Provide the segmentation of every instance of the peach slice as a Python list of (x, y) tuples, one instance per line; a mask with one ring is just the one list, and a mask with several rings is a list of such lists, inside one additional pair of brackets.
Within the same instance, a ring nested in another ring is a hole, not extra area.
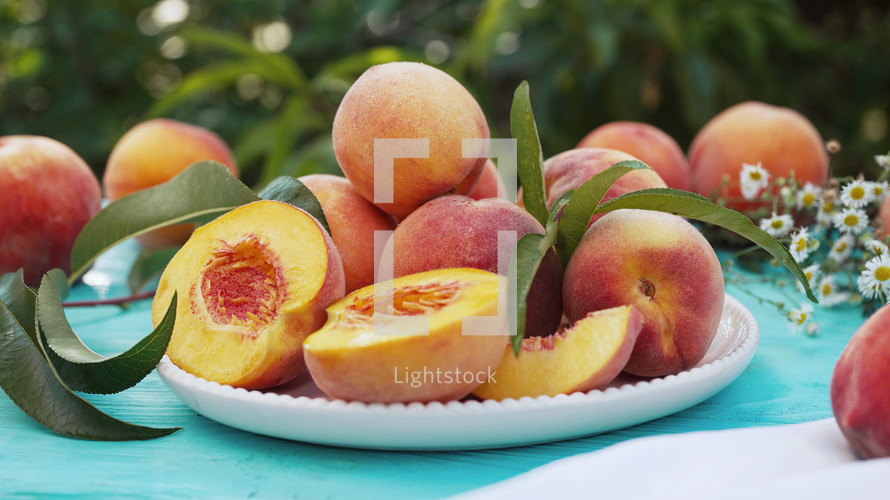
[(175, 290), (179, 297), (174, 331), (166, 353), (173, 363), (194, 375), (223, 384), (252, 389), (274, 386), (288, 381), (304, 370), (302, 343), (306, 336), (322, 326), (326, 319), (325, 307), (344, 295), (344, 273), (339, 255), (329, 235), (311, 215), (288, 204), (272, 201), (258, 201), (238, 208), (197, 229), (163, 272), (152, 308), (152, 319), (155, 326), (160, 322)]
[(511, 347), (505, 351), (492, 379), (476, 388), (472, 393), (482, 398), (498, 400), (528, 396), (567, 394), (587, 391), (604, 387), (622, 371), (630, 356), (643, 323), (643, 315), (632, 306), (620, 306), (590, 313), (568, 329), (548, 337), (536, 337), (523, 339), (521, 352), (516, 356)]
[[(304, 354), (309, 371), (319, 388), (333, 398), (371, 402), (449, 401), (462, 398), (491, 376), (507, 344), (508, 318), (504, 304), (504, 314), (498, 315), (498, 295), (506, 292), (505, 279), (491, 272), (467, 268), (448, 268), (412, 274), (357, 290), (328, 308), (328, 322), (304, 341)], [(473, 334), (468, 330), (467, 321), (471, 317), (492, 322), (487, 329), (479, 329)], [(417, 328), (404, 326), (405, 320), (418, 323)]]

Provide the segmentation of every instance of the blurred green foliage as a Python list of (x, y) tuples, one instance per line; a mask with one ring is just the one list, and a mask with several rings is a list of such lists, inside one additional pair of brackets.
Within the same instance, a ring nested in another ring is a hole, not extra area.
[(51, 136), (76, 149), (100, 176), (113, 143), (131, 126), (149, 117), (166, 116), (205, 126), (219, 133), (233, 148), (246, 181), (259, 187), (277, 175), (338, 171), (330, 143), (330, 127), (339, 102), (352, 81), (371, 65), (394, 60), (418, 60), (441, 67), (469, 87), (487, 114), (494, 138), (509, 135), (509, 104), (517, 84), (527, 79), (546, 157), (574, 146), (590, 129), (611, 120), (637, 120), (651, 123), (672, 134), (685, 149), (698, 129), (717, 112), (741, 100), (759, 100), (795, 108), (810, 118), (826, 139), (838, 139), (844, 147), (833, 163), (837, 174), (873, 170), (871, 156), (890, 150), (887, 119), (890, 100), (890, 11), (884, 1), (696, 0), (471, 0), (412, 2), (393, 0), (231, 1), (186, 0), (118, 1), (0, 0), (0, 135), (23, 133)]

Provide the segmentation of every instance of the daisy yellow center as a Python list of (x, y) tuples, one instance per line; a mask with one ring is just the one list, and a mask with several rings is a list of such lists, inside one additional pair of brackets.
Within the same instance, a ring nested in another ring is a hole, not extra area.
[(804, 238), (800, 238), (795, 241), (795, 250), (799, 252), (801, 252), (806, 249), (806, 241)]
[(804, 312), (800, 312), (796, 322), (797, 322), (798, 325), (801, 325), (806, 322), (808, 315), (808, 314)]
[(772, 221), (771, 220), (770, 226), (775, 229), (780, 229), (784, 226), (784, 222), (780, 219), (776, 219)]
[(813, 205), (816, 199), (814, 194), (812, 193), (805, 193), (802, 198), (802, 202), (804, 206), (809, 206)]
[(882, 266), (875, 269), (874, 275), (876, 280), (882, 282), (890, 280), (890, 269), (886, 266)]
[(749, 176), (751, 180), (757, 181), (761, 180), (761, 173), (757, 171), (754, 171), (750, 172)]
[(833, 202), (829, 201), (824, 202), (823, 210), (826, 212), (832, 212), (834, 209)]
[(858, 200), (862, 199), (865, 195), (866, 193), (864, 188), (860, 186), (854, 186), (850, 191), (850, 197), (853, 199)]
[(847, 248), (847, 243), (845, 242), (841, 242), (836, 246), (837, 252), (844, 252)]
[(857, 215), (853, 214), (849, 214), (844, 217), (843, 222), (846, 226), (852, 227), (857, 225), (859, 222), (859, 218)]
[(830, 295), (832, 291), (832, 287), (831, 284), (826, 283), (822, 285), (821, 289), (822, 295)]
[(873, 194), (878, 197), (880, 197), (883, 193), (883, 188), (879, 186), (875, 186), (873, 189)]
[(812, 279), (813, 275), (812, 272), (805, 272), (805, 277), (808, 282), (813, 280)]

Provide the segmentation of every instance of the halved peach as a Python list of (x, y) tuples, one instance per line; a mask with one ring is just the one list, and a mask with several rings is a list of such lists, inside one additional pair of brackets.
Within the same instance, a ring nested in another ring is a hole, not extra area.
[(482, 398), (498, 400), (528, 396), (567, 394), (602, 388), (614, 379), (623, 369), (629, 358), (643, 323), (643, 316), (632, 306), (621, 306), (589, 313), (570, 328), (548, 337), (535, 337), (523, 339), (521, 352), (516, 356), (511, 347), (505, 351), (492, 379), (476, 388), (472, 393)]
[[(498, 299), (506, 297), (505, 279), (491, 272), (467, 268), (448, 268), (413, 274), (359, 289), (328, 308), (328, 322), (304, 341), (304, 352), (306, 363), (314, 381), (322, 391), (334, 398), (372, 402), (444, 401), (460, 399), (491, 376), (505, 348), (509, 323), (504, 300), (499, 314)], [(491, 322), (487, 329), (478, 329), (472, 335), (467, 324), (471, 317)]]
[(290, 380), (305, 369), (301, 345), (307, 335), (322, 326), (326, 319), (325, 307), (345, 295), (344, 274), (339, 255), (329, 235), (311, 215), (288, 204), (272, 201), (258, 201), (238, 208), (197, 229), (163, 272), (152, 308), (152, 319), (156, 326), (162, 318), (174, 292), (179, 291), (175, 327), (166, 353), (173, 363), (194, 375), (223, 384), (251, 389), (274, 386)]

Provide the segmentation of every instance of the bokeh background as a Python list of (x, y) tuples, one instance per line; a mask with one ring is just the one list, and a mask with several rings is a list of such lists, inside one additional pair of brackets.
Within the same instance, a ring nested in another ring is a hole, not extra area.
[(0, 0), (0, 135), (27, 133), (50, 136), (74, 148), (100, 176), (112, 146), (127, 129), (149, 117), (167, 116), (213, 129), (232, 146), (247, 183), (258, 187), (277, 175), (338, 171), (330, 143), (331, 124), (339, 102), (352, 81), (371, 65), (394, 60), (415, 60), (438, 66), (465, 84), (478, 99), (490, 122), (493, 137), (509, 137), (508, 116), (514, 89), (527, 79), (546, 158), (575, 145), (588, 131), (610, 120), (636, 120), (651, 123), (671, 134), (685, 150), (698, 128), (722, 109), (742, 100), (759, 100), (796, 109), (812, 120), (825, 139), (839, 139), (844, 149), (832, 159), (834, 174), (870, 173), (875, 167), (871, 157), (890, 150), (890, 7), (885, 0), (745, 0), (510, 0), (408, 1), (162, 0)]

